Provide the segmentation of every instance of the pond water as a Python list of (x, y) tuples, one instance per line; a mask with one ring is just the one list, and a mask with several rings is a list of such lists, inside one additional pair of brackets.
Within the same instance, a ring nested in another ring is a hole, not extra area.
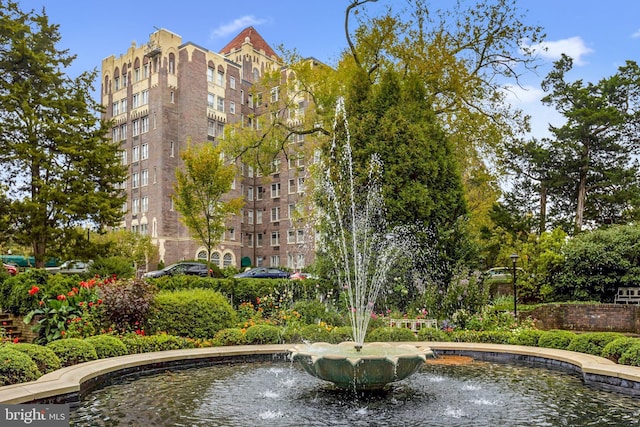
[(150, 376), (126, 379), (95, 391), (86, 397), (71, 415), (71, 426), (388, 426), (639, 426), (640, 407), (638, 399), (585, 386), (579, 377), (569, 373), (517, 364), (505, 364), (475, 361), (459, 364), (425, 364), (418, 373), (379, 392), (359, 393), (337, 389), (331, 384), (312, 377), (295, 364), (279, 361), (174, 370)]

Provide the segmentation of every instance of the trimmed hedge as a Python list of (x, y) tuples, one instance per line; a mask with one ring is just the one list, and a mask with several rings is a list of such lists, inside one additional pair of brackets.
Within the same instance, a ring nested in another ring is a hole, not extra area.
[(591, 333), (585, 333), (576, 335), (567, 347), (567, 350), (599, 356), (601, 356), (604, 347), (609, 343), (618, 338), (624, 337), (624, 335), (619, 333), (605, 332), (595, 332)]
[(8, 346), (12, 349), (25, 353), (35, 362), (38, 367), (39, 371), (43, 374), (49, 373), (62, 367), (61, 361), (54, 351), (44, 346), (36, 344), (26, 343), (18, 343)]
[(640, 366), (640, 343), (636, 343), (629, 347), (619, 358), (618, 363), (625, 365), (634, 366)]
[(416, 337), (414, 333), (411, 329), (407, 328), (387, 327), (374, 328), (370, 333), (365, 336), (365, 342), (389, 342), (416, 341)]
[(601, 356), (611, 360), (617, 363), (622, 355), (631, 347), (636, 344), (640, 344), (640, 340), (636, 338), (628, 337), (622, 337), (614, 340), (605, 345), (602, 351)]
[(577, 334), (573, 332), (564, 330), (550, 330), (545, 332), (538, 338), (538, 346), (541, 347), (557, 349), (566, 349), (572, 340)]
[(276, 344), (281, 343), (282, 340), (280, 330), (278, 327), (272, 325), (264, 324), (258, 324), (247, 328), (245, 336), (248, 344)]
[(97, 356), (100, 359), (111, 357), (123, 356), (128, 354), (127, 346), (117, 337), (110, 335), (96, 335), (84, 339), (95, 348)]
[(353, 335), (353, 331), (351, 326), (339, 326), (331, 330), (331, 343), (338, 343), (346, 341), (354, 341)]
[(0, 386), (15, 384), (25, 382), (34, 381), (42, 375), (38, 368), (37, 364), (32, 360), (30, 356), (20, 351), (14, 349), (9, 346), (2, 346), (0, 349)]
[(226, 328), (218, 331), (213, 339), (213, 344), (216, 346), (222, 346), (241, 345), (246, 344), (246, 337), (244, 333), (241, 328)]
[(445, 342), (451, 342), (451, 335), (443, 330), (436, 328), (426, 327), (422, 327), (418, 332), (418, 340), (422, 341)]
[(303, 341), (316, 342), (331, 342), (331, 331), (325, 327), (321, 325), (315, 324), (304, 325), (300, 330), (300, 336)]
[(534, 329), (527, 329), (519, 331), (519, 333), (513, 336), (510, 341), (510, 344), (518, 345), (533, 346), (537, 346), (540, 338), (544, 332), (540, 330)]
[(123, 343), (126, 347), (129, 354), (133, 354), (160, 351), (195, 348), (195, 343), (192, 341), (182, 337), (165, 334), (161, 334), (148, 336), (144, 336), (133, 334), (129, 334), (120, 338)]
[(98, 358), (95, 348), (90, 343), (78, 338), (68, 338), (64, 339), (58, 340), (46, 344), (46, 347), (52, 350), (59, 358), (63, 367), (71, 366), (76, 364), (98, 359)]
[(191, 338), (212, 339), (219, 330), (236, 326), (236, 313), (225, 297), (219, 292), (208, 289), (196, 289), (169, 291), (162, 291), (157, 294), (154, 301), (154, 312), (149, 316), (148, 325), (151, 333), (164, 332), (168, 334)]

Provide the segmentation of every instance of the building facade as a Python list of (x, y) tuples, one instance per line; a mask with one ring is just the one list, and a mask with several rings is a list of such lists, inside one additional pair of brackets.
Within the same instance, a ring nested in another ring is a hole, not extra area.
[[(129, 178), (122, 187), (127, 196), (121, 227), (150, 237), (159, 250), (159, 260), (153, 259), (148, 267), (154, 270), (156, 261), (168, 264), (187, 259), (207, 259), (207, 251), (201, 243), (192, 238), (173, 207), (173, 199), (176, 169), (182, 167), (180, 153), (191, 143), (217, 143), (230, 125), (257, 126), (253, 121), (258, 103), (251, 89), (265, 73), (278, 67), (279, 58), (253, 27), (244, 30), (218, 53), (210, 51), (190, 42), (183, 42), (180, 36), (162, 28), (151, 34), (148, 43), (140, 45), (133, 43), (124, 55), (106, 57), (102, 63), (101, 102), (106, 111), (104, 119), (113, 120), (112, 139), (121, 143), (122, 161), (129, 168)], [(313, 261), (312, 234), (294, 218), (304, 193), (305, 169), (304, 158), (296, 156), (274, 159), (270, 175), (262, 176), (245, 165), (238, 163), (238, 176), (227, 196), (231, 198), (242, 196), (246, 202), (241, 214), (230, 218), (220, 243), (211, 253), (212, 261), (221, 267), (234, 266), (240, 268), (252, 265), (276, 266), (299, 269)], [(296, 144), (305, 143), (300, 137)]]

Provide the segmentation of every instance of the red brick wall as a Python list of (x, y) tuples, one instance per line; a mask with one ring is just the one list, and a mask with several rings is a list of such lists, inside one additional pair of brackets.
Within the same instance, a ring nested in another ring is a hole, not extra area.
[(640, 305), (606, 304), (552, 304), (539, 307), (527, 314), (536, 320), (537, 327), (542, 330), (559, 329), (581, 331), (608, 331), (634, 333), (640, 333)]

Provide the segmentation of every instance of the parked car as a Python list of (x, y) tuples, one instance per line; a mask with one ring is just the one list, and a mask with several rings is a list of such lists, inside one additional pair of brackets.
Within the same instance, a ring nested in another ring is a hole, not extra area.
[(143, 277), (148, 278), (154, 278), (166, 276), (171, 276), (184, 274), (187, 275), (194, 275), (203, 277), (207, 277), (209, 274), (209, 269), (206, 264), (195, 262), (180, 262), (168, 266), (160, 270), (150, 271), (144, 274)]
[(9, 275), (15, 276), (17, 273), (17, 267), (13, 265), (3, 263), (3, 266)]
[(72, 261), (67, 261), (60, 265), (58, 272), (62, 274), (81, 274), (88, 273), (92, 261), (70, 260)]
[(251, 269), (235, 275), (234, 277), (239, 278), (265, 278), (286, 279), (290, 277), (290, 273), (277, 268), (269, 267), (256, 267)]
[(317, 279), (317, 276), (314, 275), (310, 273), (302, 272), (296, 272), (292, 274), (288, 277), (292, 280), (296, 280), (313, 279)]

